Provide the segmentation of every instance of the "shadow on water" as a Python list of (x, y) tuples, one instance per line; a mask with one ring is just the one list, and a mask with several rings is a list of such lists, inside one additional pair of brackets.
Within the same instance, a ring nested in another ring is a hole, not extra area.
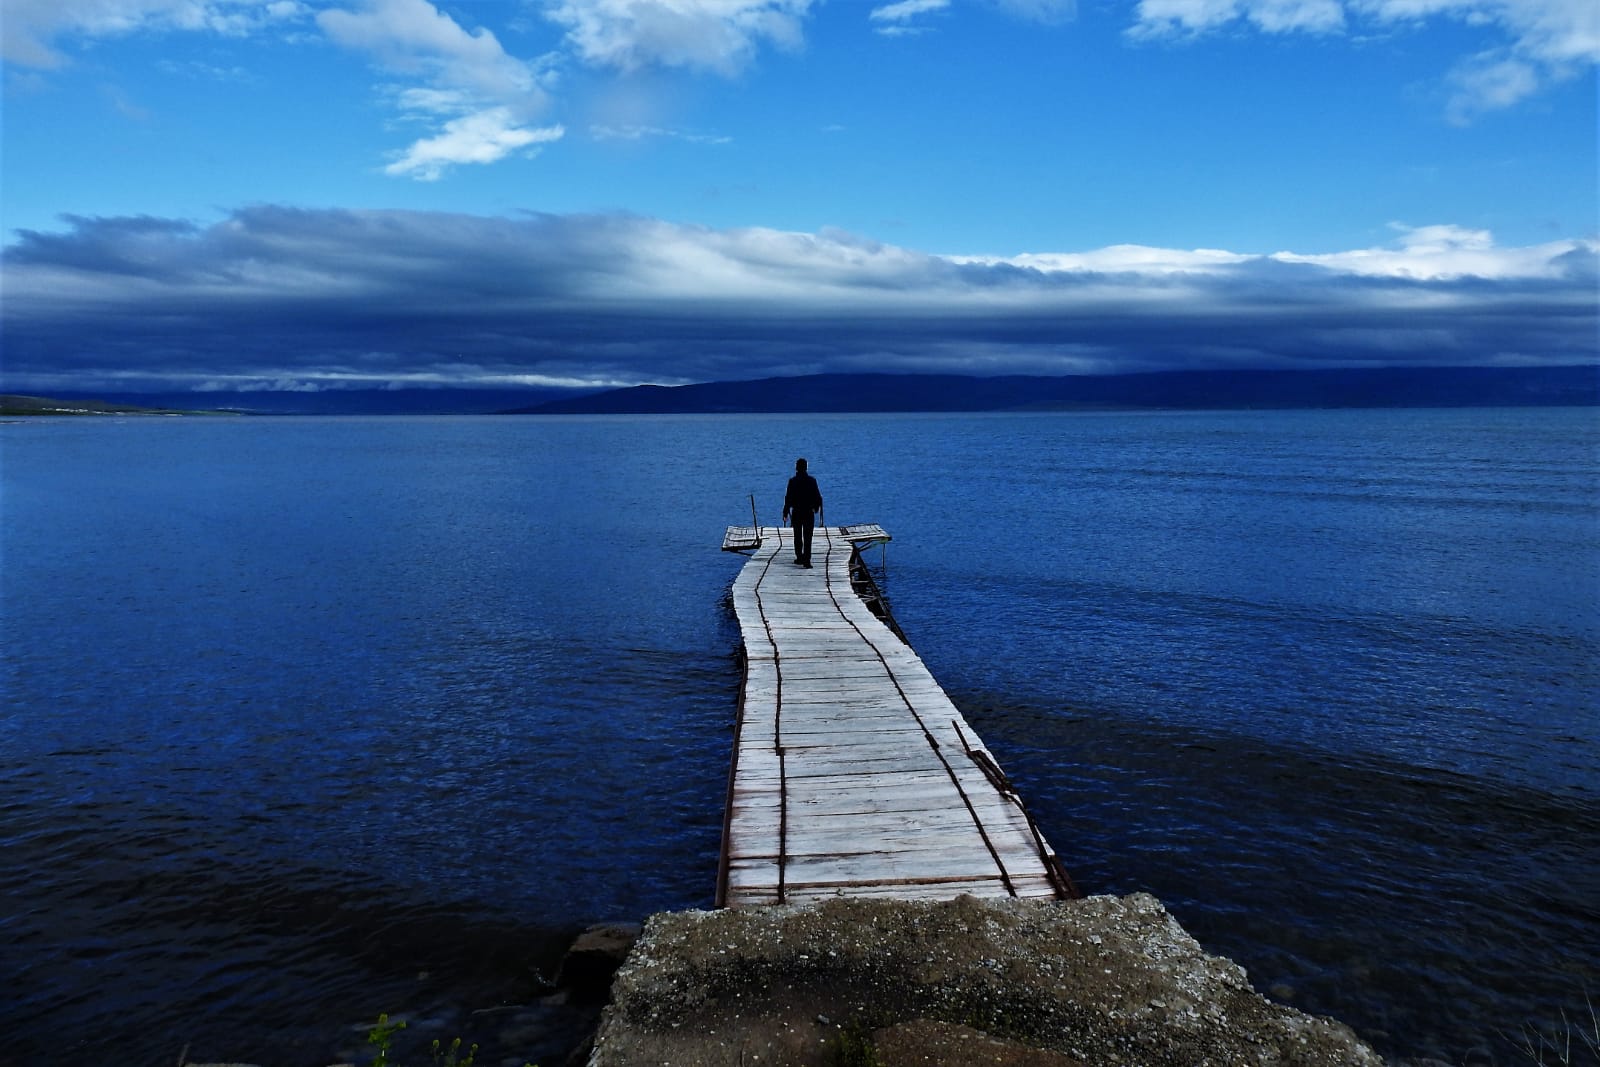
[[(1587, 798), (1556, 795), (1368, 756), (1345, 759), (1245, 737), (1206, 733), (1079, 708), (1043, 708), (985, 692), (950, 694), (1006, 766), (1082, 889), (1091, 893), (1151, 892), (1161, 898), (1207, 949), (1245, 965), (1258, 990), (1302, 1009), (1344, 1020), (1387, 1055), (1432, 1056), (1457, 1064), (1486, 1054), (1505, 1064), (1530, 1062), (1523, 1049), (1527, 1037), (1565, 1032), (1568, 1020), (1589, 1020), (1589, 999), (1600, 995), (1600, 909), (1592, 890), (1600, 881), (1600, 805)], [(1522, 1031), (1497, 1022), (1522, 1019)]]
[[(504, 1004), (527, 1004), (544, 994), (576, 926), (542, 926), (474, 902), (467, 886), (400, 887), (375, 874), (286, 864), (262, 865), (231, 857), (199, 861), (198, 828), (164, 814), (128, 809), (90, 833), (78, 833), (69, 852), (48, 832), (12, 843), (7, 861), (52, 863), (53, 894), (13, 894), (10, 925), (16, 933), (0, 962), (0, 988), (7, 989), (9, 1034), (0, 1049), (0, 1063), (172, 1064), (184, 1048), (195, 1061), (237, 1061), (311, 1067), (341, 1059), (366, 1061), (365, 1034), (380, 1012), (413, 1020), (407, 1040), (460, 1037), (493, 1045), (496, 1034), (475, 1012)], [(560, 1058), (578, 1040), (589, 1015), (583, 1010), (555, 1008), (515, 1055)], [(161, 829), (119, 834), (118, 825)], [(181, 847), (161, 838), (189, 836)]]
[[(592, 1018), (591, 1010), (541, 1000), (573, 933), (591, 921), (637, 921), (652, 910), (711, 905), (722, 791), (738, 673), (731, 654), (710, 658), (667, 644), (604, 648), (479, 636), (442, 635), (435, 658), (415, 657), (389, 677), (372, 713), (351, 705), (296, 719), (171, 700), (150, 727), (86, 711), (59, 738), (37, 729), (35, 757), (0, 767), (0, 976), (3, 1066), (67, 1058), (87, 1064), (171, 1065), (186, 1046), (194, 1060), (301, 1067), (370, 1060), (365, 1034), (380, 1012), (411, 1020), (396, 1052), (459, 1036), (485, 1046), (479, 1062), (562, 1062)], [(547, 658), (564, 666), (554, 685), (539, 676)]]

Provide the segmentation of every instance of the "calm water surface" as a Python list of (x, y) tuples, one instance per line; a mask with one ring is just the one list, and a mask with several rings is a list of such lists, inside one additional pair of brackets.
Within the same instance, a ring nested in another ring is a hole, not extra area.
[(893, 533), (884, 582), (910, 639), (1010, 773), (1087, 892), (1156, 892), (1207, 947), (1243, 962), (1257, 987), (1307, 1010), (1340, 1016), (1388, 1054), (1519, 1063), (1524, 1035), (1560, 1028), (1600, 987), (1600, 418), (1586, 410), (1105, 415), (575, 418), (35, 420), (0, 426), (4, 654), (0, 669), (0, 1065), (68, 1053), (79, 1064), (171, 1064), (185, 1044), (194, 1058), (318, 1066), (360, 1043), (359, 1023), (387, 1010), (473, 1038), (471, 1009), (530, 996), (530, 977), (577, 924), (711, 904), (740, 642), (723, 597), (741, 561), (717, 551), (724, 524), (776, 517), (794, 456), (808, 455), (834, 522), (880, 521)]

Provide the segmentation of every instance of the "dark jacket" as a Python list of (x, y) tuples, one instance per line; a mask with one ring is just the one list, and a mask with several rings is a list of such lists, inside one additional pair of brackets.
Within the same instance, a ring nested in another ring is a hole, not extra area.
[(797, 515), (814, 513), (822, 508), (823, 500), (816, 480), (808, 474), (798, 473), (789, 480), (784, 506), (785, 512)]

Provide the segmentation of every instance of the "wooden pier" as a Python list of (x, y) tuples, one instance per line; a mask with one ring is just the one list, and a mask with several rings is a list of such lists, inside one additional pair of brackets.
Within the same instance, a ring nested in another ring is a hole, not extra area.
[(1000, 768), (910, 647), (875, 615), (853, 585), (871, 584), (860, 561), (861, 546), (889, 540), (879, 526), (817, 527), (809, 570), (794, 563), (792, 531), (774, 527), (729, 527), (723, 548), (751, 554), (733, 586), (733, 602), (743, 632), (745, 668), (725, 819), (717, 903), (727, 907), (808, 902), (837, 895), (946, 900), (958, 896), (1072, 897), (1072, 885)]

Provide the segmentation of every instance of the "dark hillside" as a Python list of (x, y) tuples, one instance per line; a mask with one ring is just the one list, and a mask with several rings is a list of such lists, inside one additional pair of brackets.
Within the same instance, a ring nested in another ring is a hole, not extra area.
[(667, 387), (648, 385), (559, 400), (513, 411), (536, 414), (782, 412), (911, 412), (1032, 410), (1443, 407), (1586, 405), (1600, 404), (1600, 366), (1561, 367), (1377, 368), (1286, 371), (1269, 370), (1189, 371), (1107, 376), (985, 378), (954, 375), (834, 374)]

